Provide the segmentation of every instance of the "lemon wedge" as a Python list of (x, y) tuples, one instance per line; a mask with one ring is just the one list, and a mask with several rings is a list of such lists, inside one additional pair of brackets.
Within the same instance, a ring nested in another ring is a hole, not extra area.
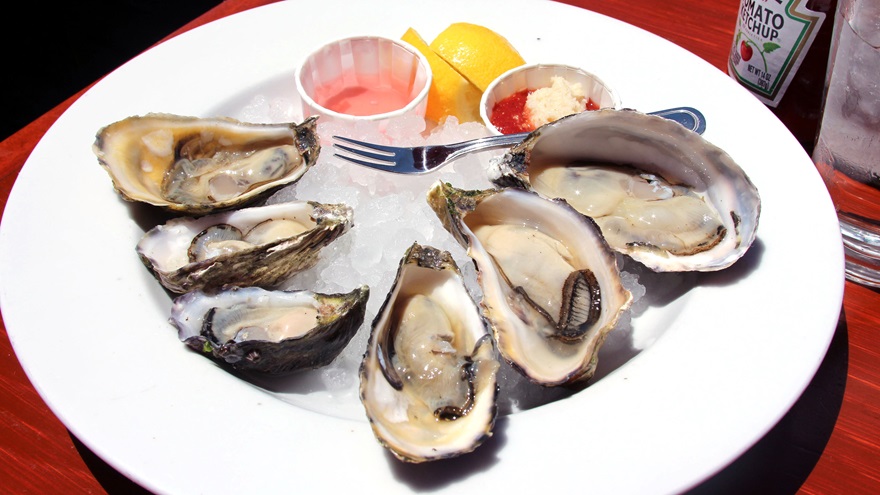
[(457, 22), (451, 24), (432, 41), (429, 46), (435, 52), (458, 72), (477, 87), (481, 93), (485, 91), (489, 84), (500, 75), (510, 69), (525, 64), (525, 60), (506, 38), (485, 26), (463, 22)]
[(480, 121), (479, 105), (482, 93), (477, 87), (472, 84), (431, 49), (418, 32), (409, 27), (400, 40), (408, 43), (417, 49), (427, 58), (433, 74), (432, 83), (429, 91), (425, 118), (441, 124), (448, 116), (455, 116), (460, 123)]

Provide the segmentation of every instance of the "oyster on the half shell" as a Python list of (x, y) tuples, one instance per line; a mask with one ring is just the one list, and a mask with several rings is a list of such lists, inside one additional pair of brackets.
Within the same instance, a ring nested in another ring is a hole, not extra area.
[(381, 444), (402, 461), (416, 463), (452, 457), (472, 451), (491, 435), (497, 413), (496, 400), (497, 392), (496, 375), (499, 365), (494, 344), (484, 321), (466, 288), (461, 274), (450, 253), (416, 243), (409, 248), (402, 259), (392, 288), (373, 322), (367, 349), (360, 367), (360, 397), (374, 433)]
[(427, 200), (445, 227), (464, 246), (479, 270), (479, 281), (483, 294), (480, 303), (485, 317), (490, 321), (500, 353), (516, 369), (533, 382), (545, 386), (565, 385), (588, 380), (596, 370), (598, 351), (624, 311), (631, 305), (632, 295), (622, 284), (615, 254), (607, 245), (594, 222), (562, 201), (546, 199), (526, 189), (512, 188), (471, 191), (458, 189), (447, 183), (438, 182), (429, 190)]
[(174, 299), (169, 322), (178, 329), (178, 337), (189, 347), (207, 357), (229, 365), (235, 369), (271, 374), (282, 374), (321, 367), (330, 364), (348, 344), (363, 322), (369, 291), (368, 286), (362, 286), (348, 293), (338, 294), (324, 294), (305, 290), (289, 291), (271, 291), (256, 287), (230, 288), (215, 294), (193, 291)]
[(569, 116), (539, 128), (493, 163), (492, 180), (499, 186), (527, 187), (545, 197), (564, 199), (580, 212), (594, 219), (611, 247), (656, 271), (713, 271), (729, 267), (746, 252), (756, 237), (761, 203), (757, 189), (743, 170), (728, 154), (693, 131), (664, 118), (631, 110), (604, 109)]
[(256, 286), (274, 288), (296, 273), (315, 265), (321, 250), (350, 229), (353, 223), (353, 210), (345, 204), (326, 204), (309, 201), (292, 202), (246, 208), (198, 217), (183, 217), (175, 218), (146, 232), (137, 245), (136, 250), (141, 260), (165, 288), (176, 293), (183, 293), (193, 290), (216, 291), (228, 286)]
[(315, 117), (300, 124), (252, 124), (228, 118), (199, 118), (160, 113), (153, 113), (142, 116), (133, 116), (105, 126), (97, 133), (93, 148), (100, 164), (109, 173), (115, 189), (125, 200), (138, 201), (189, 214), (203, 214), (245, 205), (264, 197), (281, 186), (295, 182), (315, 163), (321, 149), (315, 127)]

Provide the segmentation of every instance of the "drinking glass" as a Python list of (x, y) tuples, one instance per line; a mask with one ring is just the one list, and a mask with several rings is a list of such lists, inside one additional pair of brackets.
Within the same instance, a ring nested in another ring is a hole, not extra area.
[(846, 255), (846, 275), (848, 279), (873, 287), (880, 288), (880, 0), (839, 0), (838, 5), (826, 79), (823, 112), (813, 159), (827, 186), (837, 211)]

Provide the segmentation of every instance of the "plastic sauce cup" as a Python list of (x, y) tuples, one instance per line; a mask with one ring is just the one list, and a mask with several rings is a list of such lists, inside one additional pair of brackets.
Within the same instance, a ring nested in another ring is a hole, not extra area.
[(554, 76), (559, 76), (572, 84), (577, 83), (581, 84), (587, 97), (591, 100), (600, 108), (620, 108), (620, 100), (615, 91), (595, 75), (580, 68), (563, 64), (543, 63), (537, 63), (520, 66), (509, 70), (494, 80), (487, 88), (482, 97), (480, 105), (481, 116), (485, 124), (493, 134), (499, 135), (502, 133), (491, 123), (492, 111), (496, 103), (522, 90), (550, 87)]
[(417, 49), (402, 41), (373, 36), (361, 36), (342, 39), (326, 44), (310, 54), (296, 71), (296, 86), (301, 98), (304, 118), (311, 116), (343, 121), (381, 121), (404, 115), (414, 114), (424, 116), (427, 104), (427, 98), (432, 79), (432, 73), (428, 61)]

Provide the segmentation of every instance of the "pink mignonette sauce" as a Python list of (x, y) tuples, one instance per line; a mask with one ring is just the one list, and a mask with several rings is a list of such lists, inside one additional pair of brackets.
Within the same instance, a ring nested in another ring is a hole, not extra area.
[(368, 116), (396, 111), (406, 106), (412, 99), (412, 88), (401, 84), (387, 83), (376, 85), (359, 84), (349, 85), (342, 82), (347, 78), (342, 78), (329, 85), (315, 86), (314, 91), (314, 99), (317, 103), (330, 110), (344, 114), (358, 116)]

